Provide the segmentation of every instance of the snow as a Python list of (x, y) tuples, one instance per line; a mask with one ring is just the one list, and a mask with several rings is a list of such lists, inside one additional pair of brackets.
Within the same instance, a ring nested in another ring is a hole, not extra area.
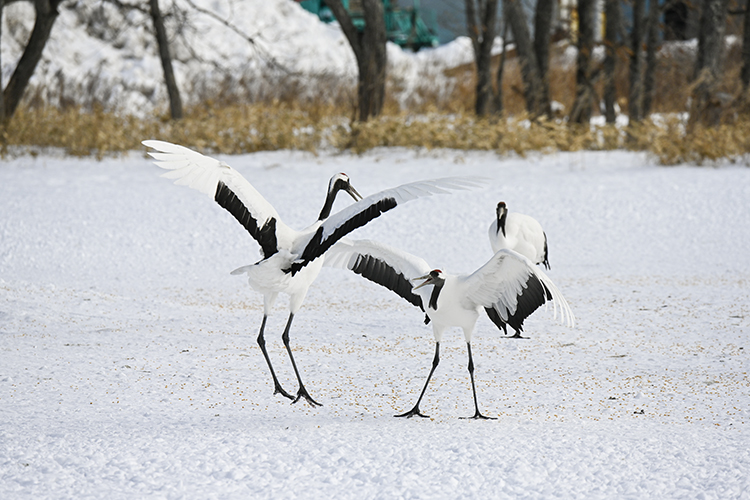
[[(444, 335), (440, 362), (421, 407), (430, 419), (396, 419), (392, 415), (411, 409), (429, 369), (435, 343), (420, 311), (384, 289), (343, 270), (324, 268), (292, 326), (291, 342), (307, 388), (323, 407), (313, 408), (273, 395), (269, 374), (256, 341), (263, 298), (229, 270), (258, 260), (258, 247), (234, 219), (206, 196), (170, 183), (142, 153), (101, 161), (44, 155), (5, 159), (0, 170), (0, 433), (0, 498), (717, 498), (750, 498), (749, 310), (750, 170), (745, 166), (663, 168), (642, 153), (588, 152), (500, 159), (491, 153), (381, 149), (362, 156), (284, 151), (220, 157), (242, 172), (292, 227), (303, 228), (317, 215), (330, 175), (344, 170), (362, 195), (413, 180), (454, 175), (480, 175), (490, 179), (483, 189), (415, 200), (352, 234), (398, 246), (449, 272), (471, 272), (492, 255), (486, 233), (498, 201), (540, 220), (550, 240), (550, 277), (570, 302), (577, 319), (574, 329), (556, 323), (550, 311), (539, 310), (525, 322), (529, 340), (504, 340), (486, 317), (479, 320), (473, 342), (479, 405), (494, 421), (463, 420), (473, 412), (463, 335), (456, 328)], [(287, 312), (282, 298), (269, 322), (265, 339), (284, 389), (297, 389), (280, 337)]]
[[(291, 0), (170, 0), (160, 2), (163, 13), (180, 12), (179, 16), (168, 16), (165, 20), (170, 37), (175, 75), (185, 103), (190, 105), (231, 93), (239, 101), (277, 95), (279, 88), (293, 83), (300, 95), (322, 97), (347, 85), (353, 88), (356, 82), (357, 68), (353, 52), (337, 24), (326, 24)], [(149, 29), (151, 21), (146, 13), (132, 10), (125, 15), (108, 2), (73, 2), (64, 3), (30, 84), (36, 97), (52, 104), (76, 104), (86, 107), (96, 103), (122, 113), (138, 115), (166, 109), (168, 101), (155, 40)], [(452, 81), (442, 73), (445, 69), (473, 61), (471, 41), (465, 36), (439, 47), (411, 53), (390, 42), (387, 46), (389, 63), (388, 74), (397, 83), (392, 90), (401, 102), (418, 98), (419, 87), (444, 88)], [(16, 2), (5, 7), (3, 18), (1, 83), (6, 84), (22, 54), (27, 39), (33, 27), (34, 11), (29, 2)], [(503, 50), (499, 37), (493, 52)]]

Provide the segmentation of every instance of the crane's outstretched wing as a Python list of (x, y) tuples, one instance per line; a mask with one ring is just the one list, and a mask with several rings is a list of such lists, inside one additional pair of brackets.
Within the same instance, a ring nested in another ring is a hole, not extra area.
[(560, 311), (560, 321), (569, 325), (574, 326), (574, 316), (567, 302), (553, 282), (529, 259), (511, 250), (501, 249), (483, 266), (470, 275), (463, 278), (467, 299), (474, 304), (487, 308), (493, 308), (502, 321), (508, 324), (518, 331), (522, 329), (522, 322), (539, 307), (551, 299), (553, 303), (555, 319)]
[(156, 140), (146, 140), (141, 143), (159, 152), (148, 152), (155, 160), (157, 166), (169, 170), (161, 176), (175, 180), (175, 184), (188, 186), (212, 197), (221, 206), (231, 213), (260, 245), (263, 256), (267, 258), (277, 252), (277, 240), (281, 232), (289, 230), (280, 219), (277, 212), (241, 174), (225, 163), (182, 146)]
[(365, 278), (389, 289), (412, 304), (424, 310), (422, 298), (419, 294), (413, 292), (410, 279), (423, 275), (429, 272), (431, 268), (423, 259), (384, 244), (368, 240), (351, 240), (347, 238), (341, 238), (326, 254), (324, 266), (349, 269)]
[(420, 197), (438, 194), (447, 194), (455, 190), (466, 190), (480, 186), (485, 179), (466, 177), (451, 177), (445, 178), (415, 182), (388, 189), (367, 197), (343, 209), (327, 218), (313, 235), (305, 247), (299, 258), (291, 265), (291, 271), (293, 275), (303, 267), (323, 254), (345, 235), (362, 226), (397, 206)]

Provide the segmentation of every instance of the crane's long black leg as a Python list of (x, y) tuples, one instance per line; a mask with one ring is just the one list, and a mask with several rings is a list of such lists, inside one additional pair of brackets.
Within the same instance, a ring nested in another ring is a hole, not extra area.
[(302, 397), (312, 406), (321, 406), (323, 405), (313, 400), (305, 388), (301, 378), (289, 344), (289, 333), (294, 314), (290, 313), (282, 338), (284, 344), (288, 353), (295, 373), (298, 380), (299, 386), (296, 398), (293, 399), (292, 404), (297, 403)]
[(474, 375), (474, 366), (470, 342), (467, 342), (468, 353), (469, 359), (468, 369), (470, 373), (472, 386), (472, 390), (475, 406), (475, 412), (474, 416), (470, 417), (462, 417), (460, 418), (479, 419), (497, 419), (493, 417), (487, 417), (481, 414), (478, 407), (477, 397), (476, 393)]
[(274, 384), (274, 394), (281, 394), (290, 399), (294, 399), (294, 397), (283, 389), (280, 384), (272, 366), (271, 361), (265, 346), (264, 331), (267, 319), (267, 315), (264, 314), (257, 341), (261, 349), (270, 370)]
[(397, 417), (405, 417), (410, 418), (416, 415), (424, 418), (428, 418), (429, 416), (422, 414), (419, 409), (419, 405), (425, 393), (430, 380), (435, 370), (439, 363), (439, 342), (436, 342), (435, 354), (433, 359), (432, 366), (431, 370), (428, 376), (422, 391), (414, 407), (409, 411), (403, 414), (395, 415)]

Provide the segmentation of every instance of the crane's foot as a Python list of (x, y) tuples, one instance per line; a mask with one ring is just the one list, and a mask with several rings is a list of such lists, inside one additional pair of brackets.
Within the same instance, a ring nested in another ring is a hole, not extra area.
[(322, 404), (315, 401), (308, 393), (304, 386), (301, 386), (298, 391), (296, 398), (293, 398), (292, 404), (295, 404), (303, 398), (313, 407), (322, 406)]
[(511, 339), (528, 339), (531, 337), (525, 337), (520, 334), (522, 333), (517, 331), (514, 335), (510, 336), (503, 336), (500, 338)]
[(279, 394), (293, 401), (294, 397), (295, 396), (293, 396), (284, 390), (280, 385), (281, 384), (275, 383), (274, 395)]
[(413, 409), (405, 413), (401, 414), (395, 415), (395, 417), (403, 417), (410, 418), (414, 416), (418, 416), (424, 418), (428, 418), (430, 417), (421, 413), (418, 406), (415, 406)]
[(461, 419), (472, 419), (491, 420), (495, 420), (498, 418), (494, 417), (490, 417), (482, 415), (478, 410), (477, 410), (475, 414), (471, 417), (458, 417)]

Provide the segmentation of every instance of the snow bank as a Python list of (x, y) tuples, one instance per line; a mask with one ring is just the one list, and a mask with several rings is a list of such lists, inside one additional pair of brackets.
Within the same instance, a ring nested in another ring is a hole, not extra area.
[[(162, 12), (171, 14), (165, 21), (170, 35), (176, 78), (187, 104), (224, 94), (247, 100), (277, 94), (283, 86), (294, 86), (292, 91), (311, 96), (356, 84), (357, 69), (353, 53), (338, 26), (326, 24), (291, 0), (194, 0), (197, 10), (186, 0), (161, 1)], [(107, 2), (64, 3), (40, 63), (31, 81), (32, 93), (53, 104), (72, 103), (88, 106), (97, 103), (124, 113), (137, 114), (165, 108), (168, 102), (155, 40), (150, 32), (151, 21), (147, 14), (136, 10), (124, 13)], [(398, 81), (403, 100), (424, 80), (435, 86), (446, 84), (442, 69), (472, 61), (470, 41), (464, 37), (444, 46), (415, 53), (406, 52), (393, 44), (388, 44), (389, 74)], [(33, 26), (34, 12), (29, 2), (16, 2), (4, 9), (2, 37), (2, 78), (6, 83), (19, 58)]]

